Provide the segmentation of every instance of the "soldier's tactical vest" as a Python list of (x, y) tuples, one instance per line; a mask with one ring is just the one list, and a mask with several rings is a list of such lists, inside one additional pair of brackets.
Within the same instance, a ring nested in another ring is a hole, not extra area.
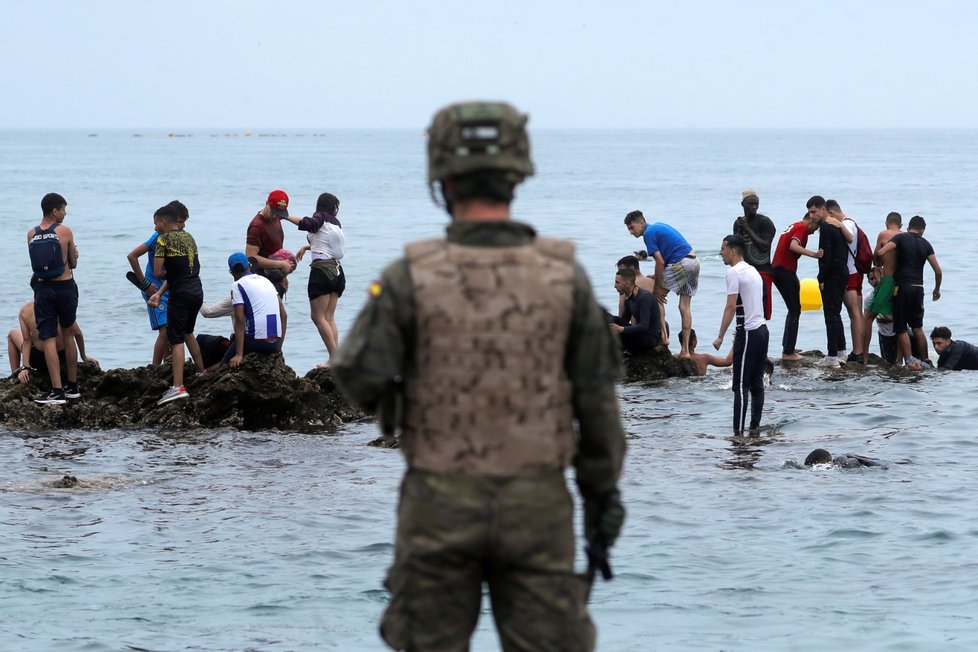
[(407, 381), (401, 446), (410, 467), (434, 472), (490, 476), (507, 476), (541, 470), (566, 468), (576, 450), (570, 385), (565, 373), (564, 360), (573, 304), (573, 245), (565, 241), (537, 237), (532, 245), (509, 247), (479, 247), (459, 245), (442, 240), (429, 240), (407, 245), (406, 252), (415, 298), (417, 321), (417, 370)]

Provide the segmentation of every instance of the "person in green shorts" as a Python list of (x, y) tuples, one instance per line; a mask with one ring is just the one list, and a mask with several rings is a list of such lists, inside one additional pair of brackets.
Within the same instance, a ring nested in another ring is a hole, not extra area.
[(864, 313), (863, 346), (862, 350), (868, 352), (872, 334), (872, 326), (877, 317), (892, 317), (892, 301), (895, 288), (895, 284), (893, 275), (896, 263), (896, 251), (890, 251), (883, 255), (879, 254), (881, 248), (890, 241), (893, 236), (901, 232), (902, 224), (902, 216), (896, 212), (890, 212), (887, 216), (885, 224), (886, 228), (878, 234), (874, 251), (876, 255), (874, 271), (879, 270), (880, 279), (878, 284), (875, 288), (873, 299), (868, 308)]

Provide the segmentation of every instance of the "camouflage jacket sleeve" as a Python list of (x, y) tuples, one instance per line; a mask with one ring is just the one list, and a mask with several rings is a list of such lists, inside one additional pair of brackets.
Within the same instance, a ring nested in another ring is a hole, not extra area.
[(620, 474), (625, 448), (625, 439), (619, 413), (615, 384), (620, 377), (622, 368), (620, 349), (601, 310), (595, 300), (591, 286), (582, 268), (575, 263), (574, 294), (574, 306), (565, 364), (572, 387), (573, 408), (579, 425), (579, 443), (578, 452), (574, 462), (578, 485), (584, 497), (598, 497), (616, 488)]
[(375, 412), (381, 400), (401, 382), (414, 342), (414, 300), (406, 261), (402, 259), (389, 265), (384, 271), (380, 280), (371, 284), (368, 299), (332, 362), (331, 369), (340, 388), (348, 398), (367, 411)]

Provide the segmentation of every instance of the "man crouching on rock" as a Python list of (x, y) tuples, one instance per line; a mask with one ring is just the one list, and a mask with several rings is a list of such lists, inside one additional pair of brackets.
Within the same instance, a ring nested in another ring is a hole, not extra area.
[(231, 255), (228, 260), (229, 269), (234, 279), (231, 289), (231, 297), (235, 338), (233, 344), (227, 349), (223, 361), (234, 368), (240, 365), (246, 353), (270, 354), (279, 352), (286, 328), (285, 310), (275, 286), (267, 278), (251, 273), (249, 261), (244, 253), (238, 252)]
[(510, 207), (516, 185), (532, 173), (525, 116), (504, 103), (474, 102), (449, 106), (437, 113), (428, 132), (428, 175), (434, 196), (436, 182), (452, 220), (446, 237), (414, 243), (370, 287), (370, 297), (331, 367), (342, 390), (361, 407), (395, 416), (408, 469), (401, 486), (395, 558), (385, 583), (392, 597), (381, 623), (381, 636), (395, 650), (465, 650), (479, 617), (483, 583), (487, 584), (502, 649), (592, 650), (595, 633), (584, 602), (589, 583), (575, 573), (572, 505), (562, 471), (573, 462), (584, 503), (591, 578), (599, 567), (608, 578), (607, 551), (617, 538), (624, 516), (617, 487), (625, 445), (614, 386), (621, 369), (618, 348), (570, 242), (537, 237), (532, 227), (511, 220)]

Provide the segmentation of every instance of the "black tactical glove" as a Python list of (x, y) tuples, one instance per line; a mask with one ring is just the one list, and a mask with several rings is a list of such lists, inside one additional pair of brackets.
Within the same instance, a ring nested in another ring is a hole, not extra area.
[(606, 549), (612, 547), (619, 536), (625, 517), (625, 510), (620, 500), (620, 493), (615, 490), (598, 497), (584, 498), (584, 528), (586, 541), (591, 544), (600, 544)]

